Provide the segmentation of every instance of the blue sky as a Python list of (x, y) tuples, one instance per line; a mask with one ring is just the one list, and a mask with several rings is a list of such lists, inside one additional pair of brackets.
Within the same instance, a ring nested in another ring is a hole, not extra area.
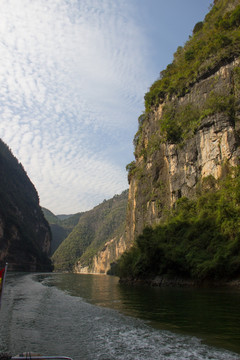
[(137, 129), (138, 117), (144, 110), (144, 95), (163, 69), (172, 61), (174, 52), (187, 41), (196, 22), (203, 20), (212, 1), (208, 0), (0, 0), (0, 136), (23, 165), (28, 175), (38, 191), (41, 205), (58, 214), (68, 214), (88, 210), (128, 188), (125, 166), (134, 159), (132, 141)]

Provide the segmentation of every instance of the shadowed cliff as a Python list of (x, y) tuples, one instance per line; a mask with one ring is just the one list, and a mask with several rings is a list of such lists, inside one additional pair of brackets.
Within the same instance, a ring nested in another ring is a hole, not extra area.
[(48, 223), (45, 219), (39, 205), (39, 200), (37, 192), (34, 186), (31, 182), (22, 166), (13, 155), (6, 144), (0, 140), (0, 263), (9, 262), (9, 270), (28, 271), (50, 271), (52, 268), (50, 259), (48, 257), (50, 248), (51, 234)]

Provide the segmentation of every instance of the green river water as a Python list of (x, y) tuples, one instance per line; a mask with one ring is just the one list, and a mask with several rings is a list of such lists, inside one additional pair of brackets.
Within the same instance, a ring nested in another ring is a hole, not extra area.
[(82, 297), (89, 302), (93, 304), (115, 309), (127, 315), (133, 316), (145, 320), (155, 328), (170, 330), (177, 333), (192, 335), (199, 337), (204, 343), (232, 350), (240, 353), (240, 290), (229, 288), (165, 288), (142, 286), (133, 286), (118, 284), (118, 278), (114, 277), (95, 275), (62, 274), (58, 277), (56, 274), (52, 283), (57, 282), (58, 287), (72, 295)]
[(0, 352), (10, 352), (14, 354), (26, 351), (31, 351), (51, 355), (62, 355), (69, 356), (76, 360), (143, 360), (147, 359), (196, 360), (214, 359), (219, 360), (240, 360), (240, 291), (236, 289), (156, 288), (142, 287), (132, 287), (120, 284), (117, 277), (94, 275), (62, 274), (38, 274), (8, 273), (6, 282), (0, 315)]

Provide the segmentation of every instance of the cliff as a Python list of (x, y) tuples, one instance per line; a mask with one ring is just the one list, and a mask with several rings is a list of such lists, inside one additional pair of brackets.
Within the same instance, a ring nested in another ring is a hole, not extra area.
[[(106, 260), (111, 252), (115, 254), (116, 258), (112, 257), (113, 264), (119, 256), (118, 249), (128, 249), (133, 246), (132, 251), (125, 253), (120, 262), (123, 266), (123, 276), (141, 277), (147, 274), (181, 273), (189, 277), (222, 276), (229, 270), (228, 276), (235, 276), (239, 270), (237, 231), (230, 225), (231, 221), (230, 210), (226, 211), (227, 195), (232, 201), (232, 211), (238, 224), (239, 214), (239, 205), (234, 192), (237, 187), (238, 176), (230, 171), (239, 165), (240, 105), (240, 31), (240, 9), (239, 0), (216, 0), (203, 21), (196, 24), (189, 39), (183, 47), (179, 47), (174, 55), (174, 59), (161, 74), (145, 95), (145, 111), (139, 118), (139, 129), (134, 139), (135, 153), (135, 161), (127, 165), (129, 184), (129, 194), (125, 230), (121, 245), (116, 242), (112, 251), (110, 242), (95, 258), (95, 269), (102, 271), (108, 266)], [(212, 210), (212, 215), (201, 203), (207, 203)], [(182, 202), (174, 217), (173, 213), (182, 199)], [(213, 239), (207, 229), (217, 236)], [(211, 218), (213, 214), (217, 219), (217, 223)], [(175, 243), (186, 237), (181, 244)], [(221, 223), (229, 228), (225, 231)], [(198, 235), (202, 231), (203, 241)], [(149, 226), (157, 231), (150, 231)], [(186, 220), (184, 224), (183, 213)]]
[(26, 271), (48, 271), (52, 269), (50, 261), (48, 257), (50, 248), (51, 238), (51, 234), (49, 226), (42, 213), (37, 192), (22, 166), (12, 154), (8, 147), (0, 139), (0, 263), (9, 262), (9, 270)]
[(179, 47), (174, 55), (174, 59), (161, 74), (145, 95), (145, 112), (139, 118), (139, 129), (134, 139), (135, 151), (135, 160), (127, 166), (130, 187), (126, 226), (126, 241), (133, 246), (118, 260), (118, 274), (124, 279), (150, 281), (158, 276), (160, 286), (166, 278), (182, 277), (188, 281), (206, 281), (239, 279), (240, 273), (240, 255), (239, 238), (240, 200), (239, 196), (240, 172), (239, 162), (240, 158), (240, 99), (240, 3), (235, 0), (217, 0), (203, 22), (196, 23), (192, 35), (183, 47)]
[(152, 225), (160, 223), (179, 198), (183, 197), (194, 198), (202, 180), (209, 176), (219, 179), (224, 171), (224, 163), (235, 167), (239, 162), (239, 143), (240, 96), (239, 39), (240, 10), (239, 1), (218, 0), (202, 22), (195, 25), (192, 36), (182, 49), (180, 46), (174, 56), (174, 60), (160, 75), (160, 79), (155, 82), (145, 96), (146, 112), (139, 117), (139, 129), (134, 139), (135, 149), (135, 161), (128, 165), (130, 186), (127, 222), (127, 241), (132, 243), (146, 225)]
[[(174, 97), (169, 101), (164, 101), (147, 115), (141, 125), (141, 137), (137, 142), (135, 154), (136, 160), (129, 174), (130, 183), (129, 196), (129, 209), (127, 219), (127, 238), (132, 242), (142, 231), (145, 226), (158, 224), (164, 218), (166, 211), (171, 209), (179, 198), (183, 197), (194, 198), (202, 180), (210, 175), (217, 179), (221, 178), (226, 165), (235, 166), (239, 164), (240, 149), (239, 128), (240, 112), (238, 76), (236, 71), (240, 63), (239, 58), (223, 66), (219, 70), (193, 85), (189, 92), (184, 97)], [(175, 112), (184, 112), (184, 122), (196, 111), (199, 123), (192, 133), (188, 134), (182, 142), (166, 141), (159, 125), (163, 118), (163, 113), (167, 106), (174, 107)], [(211, 114), (210, 103), (214, 102), (214, 107), (219, 98), (225, 100), (233, 95), (235, 96), (234, 109), (220, 109)], [(204, 116), (208, 113), (207, 109), (211, 115)], [(198, 115), (202, 112), (203, 116)]]
[(103, 247), (97, 253), (93, 258), (90, 266), (85, 266), (81, 264), (81, 261), (77, 262), (74, 268), (74, 272), (79, 273), (103, 274), (114, 274), (115, 272), (116, 260), (120, 258), (120, 257), (127, 249), (126, 242), (123, 234), (122, 236), (117, 236), (108, 241), (104, 243)]

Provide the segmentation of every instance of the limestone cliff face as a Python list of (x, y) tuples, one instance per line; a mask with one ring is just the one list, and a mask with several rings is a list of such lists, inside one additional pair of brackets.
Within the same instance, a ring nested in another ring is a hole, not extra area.
[(107, 274), (110, 270), (113, 263), (123, 254), (127, 247), (126, 248), (126, 243), (123, 235), (119, 238), (114, 238), (109, 241), (105, 243), (105, 245), (101, 251), (99, 251), (97, 255), (93, 257), (93, 262), (91, 266), (82, 266), (80, 261), (77, 263), (74, 269), (74, 272), (81, 273), (103, 274)]
[(0, 141), (0, 265), (8, 262), (10, 270), (39, 271), (47, 271), (51, 270), (51, 263), (48, 257), (50, 249), (51, 235), (50, 228), (44, 217), (41, 209), (39, 205), (39, 199), (35, 188), (28, 177), (22, 166), (12, 154), (7, 145)]
[[(205, 182), (220, 178), (229, 167), (238, 165), (240, 157), (239, 145), (240, 127), (240, 42), (239, 38), (240, 14), (239, 0), (215, 0), (209, 12), (203, 21), (195, 25), (192, 35), (183, 47), (179, 46), (173, 57), (173, 62), (166, 67), (145, 95), (145, 113), (139, 117), (139, 129), (134, 139), (135, 151), (135, 161), (128, 165), (129, 175), (129, 195), (126, 220), (126, 230), (124, 236), (125, 247), (128, 248), (147, 225), (154, 225), (162, 222), (178, 199), (182, 197), (194, 198)], [(103, 253), (97, 257), (98, 264), (95, 268), (101, 268), (99, 262), (105, 257)]]
[[(211, 175), (217, 180), (224, 170), (225, 166), (234, 166), (239, 164), (240, 148), (239, 130), (240, 112), (239, 89), (235, 76), (236, 70), (239, 66), (239, 58), (221, 67), (216, 71), (206, 75), (202, 80), (197, 82), (191, 87), (189, 92), (184, 96), (167, 100), (154, 109), (145, 117), (141, 126), (142, 130), (135, 148), (136, 163), (129, 175), (130, 185), (126, 232), (127, 243), (132, 243), (137, 235), (141, 233), (145, 226), (159, 223), (166, 213), (180, 197), (194, 197), (202, 179)], [(205, 112), (195, 132), (188, 135), (181, 144), (165, 140), (159, 129), (159, 123), (162, 119), (164, 106), (173, 106), (177, 108), (191, 104), (199, 109), (205, 107), (211, 95), (213, 99), (216, 94), (222, 98), (234, 98), (234, 112), (217, 110), (209, 115)]]
[[(201, 80), (192, 85), (189, 91), (185, 96), (168, 99), (150, 112), (141, 123), (141, 135), (137, 134), (137, 143), (135, 149), (135, 155), (136, 159), (133, 170), (129, 172), (129, 191), (125, 233), (118, 242), (114, 239), (106, 243), (103, 249), (94, 258), (92, 267), (83, 267), (80, 263), (76, 265), (75, 272), (107, 273), (112, 262), (119, 258), (121, 254), (133, 244), (134, 240), (142, 231), (145, 226), (157, 224), (163, 219), (167, 212), (179, 198), (185, 196), (191, 198), (195, 196), (202, 179), (212, 175), (216, 180), (221, 176), (227, 166), (235, 166), (239, 164), (240, 154), (240, 140), (239, 136), (240, 120), (240, 95), (238, 83), (234, 71), (239, 67), (240, 59), (235, 60), (219, 68), (214, 72), (204, 75)], [(213, 114), (202, 116), (201, 120), (194, 132), (189, 134), (181, 144), (165, 140), (159, 125), (163, 115), (164, 107), (173, 105), (177, 108), (190, 105), (199, 109), (205, 108), (210, 96), (219, 96), (223, 98), (234, 97), (234, 114), (228, 111), (215, 111)]]
[[(129, 174), (129, 192), (125, 234), (119, 239), (113, 239), (107, 242), (102, 250), (95, 256), (91, 267), (86, 267), (77, 262), (74, 271), (84, 273), (107, 273), (114, 262), (119, 258), (121, 254), (133, 244), (134, 240), (142, 231), (145, 226), (157, 224), (163, 220), (169, 209), (173, 207), (177, 200), (184, 196), (191, 198), (195, 196), (203, 179), (212, 176), (216, 179), (220, 178), (227, 167), (239, 165), (240, 155), (240, 131), (240, 94), (239, 85), (240, 81), (237, 75), (240, 63), (239, 57), (221, 67), (220, 66), (210, 73), (203, 74), (201, 78), (189, 87), (187, 95), (167, 99), (140, 120), (141, 132), (138, 132), (135, 138), (135, 163)], [(197, 110), (198, 114), (202, 112), (199, 122), (192, 132), (190, 131), (181, 143), (166, 140), (161, 130), (160, 124), (166, 107), (172, 107), (176, 110), (189, 107)], [(234, 103), (234, 111), (221, 105), (217, 107), (218, 100), (229, 99)]]

